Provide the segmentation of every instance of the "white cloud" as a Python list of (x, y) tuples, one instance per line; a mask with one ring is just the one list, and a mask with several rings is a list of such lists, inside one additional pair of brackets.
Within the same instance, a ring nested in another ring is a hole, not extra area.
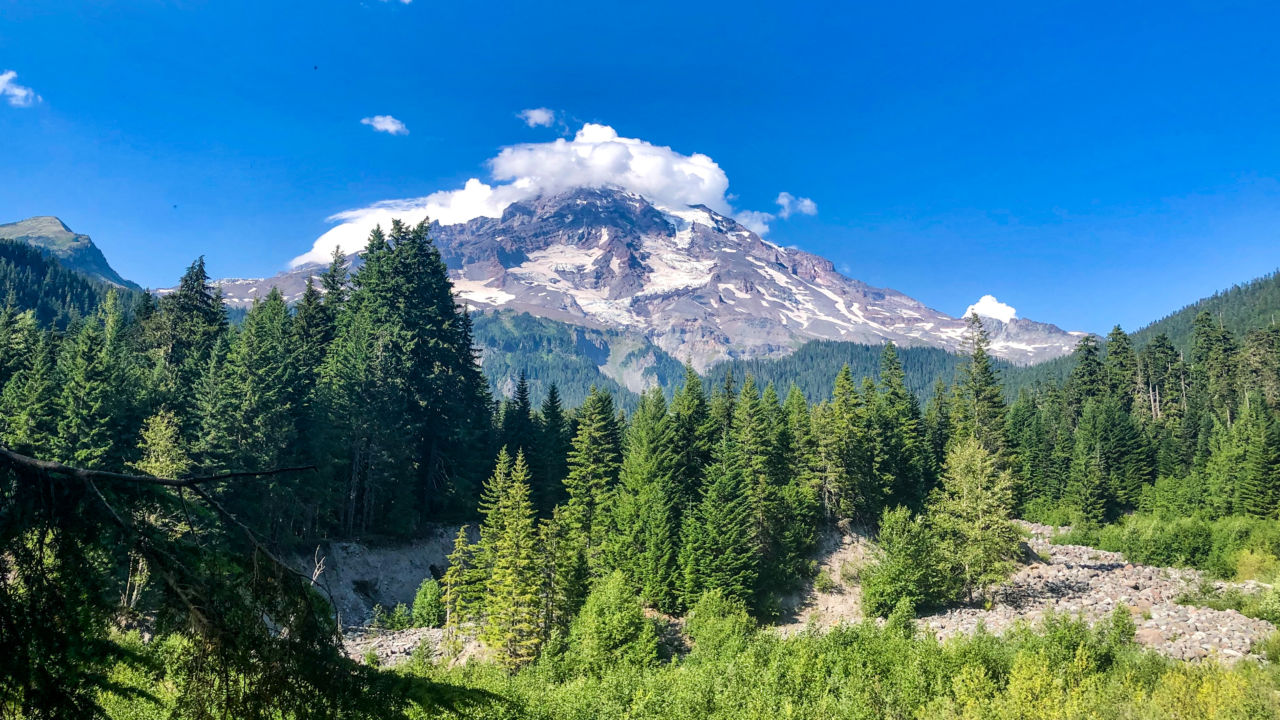
[(992, 295), (988, 294), (983, 296), (979, 301), (966, 309), (963, 316), (967, 317), (975, 313), (980, 316), (996, 319), (1006, 323), (1016, 317), (1016, 310), (1010, 305), (1000, 302)]
[(772, 213), (749, 210), (743, 210), (734, 215), (735, 220), (753, 232), (762, 236), (768, 233), (770, 229), (769, 223), (776, 219)]
[(376, 225), (388, 226), (393, 217), (412, 224), (427, 218), (446, 224), (462, 223), (477, 217), (498, 217), (511, 203), (580, 187), (614, 187), (638, 194), (658, 206), (673, 209), (699, 204), (736, 219), (758, 234), (767, 233), (774, 214), (749, 210), (735, 211), (726, 194), (730, 180), (713, 159), (697, 152), (689, 155), (639, 139), (622, 137), (610, 126), (587, 123), (570, 140), (561, 138), (551, 142), (521, 144), (504, 147), (488, 163), (492, 182), (471, 178), (462, 189), (436, 192), (423, 197), (384, 201), (332, 215), (327, 221), (339, 223), (317, 239), (312, 250), (292, 260), (292, 265), (327, 261), (335, 245), (348, 254), (364, 248), (370, 231)]
[(41, 97), (30, 88), (19, 84), (14, 81), (17, 75), (16, 71), (6, 70), (0, 74), (0, 96), (6, 100), (12, 107), (28, 107), (41, 101)]
[(784, 219), (788, 218), (794, 213), (806, 215), (815, 215), (817, 212), (817, 207), (813, 200), (803, 197), (797, 197), (786, 191), (779, 193), (775, 202), (780, 208), (778, 216)]
[(528, 127), (550, 127), (556, 122), (556, 114), (553, 110), (543, 107), (522, 110), (518, 115), (524, 120)]
[(388, 115), (375, 115), (375, 116), (363, 118), (361, 124), (369, 125), (379, 132), (385, 132), (392, 135), (407, 135), (409, 132), (404, 123), (392, 116)]

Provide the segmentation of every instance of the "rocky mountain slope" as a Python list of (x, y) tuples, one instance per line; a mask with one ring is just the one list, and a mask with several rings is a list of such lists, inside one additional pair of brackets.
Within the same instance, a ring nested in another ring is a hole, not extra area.
[[(955, 351), (963, 348), (965, 320), (939, 312), (898, 291), (874, 287), (838, 273), (830, 261), (803, 251), (772, 244), (732, 219), (701, 206), (663, 209), (638, 195), (608, 188), (581, 188), (560, 194), (512, 204), (498, 218), (480, 217), (460, 225), (434, 225), (431, 231), (451, 272), (460, 301), (479, 309), (503, 308), (588, 327), (613, 329), (641, 336), (676, 358), (689, 359), (701, 369), (728, 357), (782, 357), (809, 340), (820, 339), (872, 344), (924, 345)], [(1019, 364), (1030, 364), (1069, 353), (1081, 335), (1030, 320), (985, 318), (994, 354)], [(245, 306), (277, 285), (288, 300), (299, 298), (307, 278), (321, 269), (311, 263), (267, 279), (228, 279), (220, 282), (228, 304)]]
[(37, 216), (14, 223), (0, 224), (0, 238), (24, 242), (55, 258), (65, 267), (102, 282), (119, 287), (141, 289), (138, 285), (123, 278), (110, 266), (102, 252), (87, 235), (75, 233), (58, 218), (51, 216)]

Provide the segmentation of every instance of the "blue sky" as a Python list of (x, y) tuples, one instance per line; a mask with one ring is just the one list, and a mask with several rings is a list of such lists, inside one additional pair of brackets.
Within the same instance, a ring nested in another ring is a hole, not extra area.
[[(608, 125), (620, 136), (711, 158), (727, 178), (731, 209), (778, 213), (779, 192), (812, 199), (818, 213), (773, 220), (769, 239), (827, 256), (859, 280), (896, 288), (954, 315), (987, 292), (1016, 307), (1019, 315), (1102, 333), (1118, 321), (1131, 330), (1207, 293), (1280, 267), (1280, 54), (1274, 51), (1280, 12), (1273, 3), (784, 3), (500, 4), (340, 0), (297, 2), (19, 2), (0, 0), (0, 222), (51, 213), (94, 238), (120, 273), (149, 286), (170, 285), (193, 256), (203, 253), (216, 276), (270, 275), (310, 248), (336, 212), (461, 188), (471, 177), (494, 185), (489, 162), (504, 147), (571, 137), (586, 123)], [(527, 108), (550, 108), (557, 116), (551, 127), (529, 127), (517, 114)], [(408, 134), (380, 132), (362, 118), (396, 117)]]

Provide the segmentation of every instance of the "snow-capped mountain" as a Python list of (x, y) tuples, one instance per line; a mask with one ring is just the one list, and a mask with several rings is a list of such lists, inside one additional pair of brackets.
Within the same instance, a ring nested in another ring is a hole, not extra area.
[[(831, 262), (810, 253), (770, 243), (740, 224), (701, 205), (682, 208), (657, 207), (639, 195), (612, 189), (578, 189), (509, 205), (499, 218), (480, 217), (459, 225), (434, 225), (431, 232), (448, 266), (460, 301), (476, 308), (504, 308), (584, 326), (619, 329), (644, 336), (669, 353), (703, 368), (724, 357), (783, 356), (807, 340), (822, 339), (877, 344), (892, 340), (901, 345), (925, 345), (961, 351), (966, 327), (964, 320), (939, 312), (895, 290), (876, 288), (838, 273)], [(1009, 316), (983, 320), (992, 338), (993, 354), (1023, 365), (1070, 353), (1080, 335), (1044, 323)], [(299, 297), (308, 276), (319, 273), (319, 265), (308, 264), (264, 280), (230, 279), (220, 282), (227, 303), (246, 306), (276, 285), (290, 301)]]

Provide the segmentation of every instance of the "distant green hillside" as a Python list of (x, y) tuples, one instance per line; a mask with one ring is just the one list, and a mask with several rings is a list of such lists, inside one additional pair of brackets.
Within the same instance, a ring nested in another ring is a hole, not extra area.
[[(597, 330), (511, 311), (489, 311), (473, 313), (476, 346), (481, 349), (482, 367), (496, 397), (509, 396), (522, 369), (527, 374), (535, 401), (540, 401), (550, 383), (555, 383), (568, 406), (578, 405), (593, 385), (610, 392), (624, 408), (632, 408), (642, 389), (656, 383), (669, 394), (683, 383), (683, 364), (648, 341), (619, 332)], [(739, 383), (749, 373), (761, 387), (771, 383), (784, 395), (794, 383), (810, 401), (819, 401), (831, 395), (835, 375), (848, 363), (855, 378), (878, 377), (883, 346), (831, 341), (810, 341), (785, 358), (728, 360), (715, 365), (702, 374), (709, 385), (720, 386), (730, 371)], [(932, 396), (936, 381), (952, 382), (965, 357), (929, 346), (898, 348), (908, 387), (923, 401)], [(996, 366), (1012, 399), (1020, 388), (1034, 386), (1037, 382), (1062, 380), (1070, 370), (1070, 358), (1062, 358), (1028, 368), (997, 360)]]
[[(780, 394), (786, 394), (792, 384), (796, 385), (811, 402), (819, 401), (831, 395), (835, 377), (843, 365), (848, 364), (855, 378), (878, 377), (883, 346), (831, 341), (810, 341), (785, 358), (733, 360), (714, 365), (706, 374), (709, 382), (720, 385), (730, 371), (739, 381), (749, 373), (762, 386), (773, 383)], [(964, 358), (941, 349), (926, 347), (897, 348), (905, 372), (907, 387), (921, 399), (931, 396), (936, 379), (951, 381)], [(1002, 369), (1010, 366), (1001, 362)]]
[(42, 327), (63, 329), (77, 319), (93, 313), (105, 297), (109, 289), (106, 284), (89, 279), (79, 273), (68, 269), (38, 249), (20, 241), (0, 240), (0, 306), (10, 306), (16, 312), (33, 311), (37, 321)]
[(680, 384), (684, 373), (682, 364), (653, 344), (615, 331), (598, 330), (509, 311), (482, 311), (473, 314), (475, 344), (481, 349), (482, 368), (496, 396), (508, 396), (514, 387), (515, 380), (522, 371), (527, 374), (534, 402), (540, 402), (550, 384), (554, 382), (568, 407), (580, 405), (593, 385), (611, 393), (623, 407), (631, 408), (638, 399), (638, 392), (655, 383), (669, 392)]
[(1175, 347), (1184, 351), (1189, 351), (1193, 319), (1202, 311), (1207, 311), (1227, 329), (1237, 336), (1241, 336), (1251, 330), (1268, 326), (1280, 320), (1280, 270), (1245, 283), (1239, 284), (1189, 305), (1143, 328), (1132, 334), (1136, 346), (1141, 347), (1147, 344), (1151, 338), (1160, 333), (1167, 334)]

